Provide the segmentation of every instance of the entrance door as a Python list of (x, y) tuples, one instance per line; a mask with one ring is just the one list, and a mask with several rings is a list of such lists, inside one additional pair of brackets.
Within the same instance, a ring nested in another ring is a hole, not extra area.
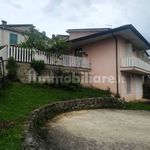
[(143, 96), (143, 85), (142, 76), (138, 76), (135, 78), (136, 86), (136, 99), (141, 99)]
[(131, 94), (131, 88), (132, 90), (131, 83), (131, 75), (127, 75), (126, 78), (126, 92), (127, 94)]

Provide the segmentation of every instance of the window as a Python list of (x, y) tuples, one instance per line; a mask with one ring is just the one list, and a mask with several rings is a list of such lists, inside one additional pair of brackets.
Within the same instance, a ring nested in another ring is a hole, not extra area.
[(126, 88), (127, 94), (131, 94), (131, 76), (129, 75), (130, 76), (126, 76)]
[(75, 56), (83, 57), (87, 57), (89, 55), (87, 54), (86, 54), (84, 49), (82, 48), (79, 48), (75, 49)]
[(10, 45), (14, 45), (18, 43), (18, 36), (16, 34), (10, 33)]
[(75, 49), (75, 56), (79, 56), (82, 57), (83, 51), (83, 49), (81, 48), (77, 48), (79, 49)]

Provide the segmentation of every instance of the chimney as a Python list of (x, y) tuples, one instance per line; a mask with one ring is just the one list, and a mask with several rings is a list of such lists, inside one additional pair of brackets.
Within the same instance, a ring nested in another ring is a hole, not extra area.
[(7, 25), (7, 21), (2, 20), (1, 23), (2, 21), (2, 26), (6, 26)]

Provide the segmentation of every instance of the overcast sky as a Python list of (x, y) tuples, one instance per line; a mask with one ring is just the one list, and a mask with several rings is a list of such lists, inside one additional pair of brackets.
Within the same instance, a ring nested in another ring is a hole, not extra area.
[(9, 23), (18, 23), (16, 24), (22, 23), (33, 24), (41, 31), (45, 31), (49, 37), (52, 34), (65, 34), (65, 31), (69, 28), (78, 28), (109, 27), (106, 25), (111, 25), (114, 27), (120, 26), (126, 24), (133, 24), (150, 42), (150, 0), (0, 0), (0, 19), (6, 20)]

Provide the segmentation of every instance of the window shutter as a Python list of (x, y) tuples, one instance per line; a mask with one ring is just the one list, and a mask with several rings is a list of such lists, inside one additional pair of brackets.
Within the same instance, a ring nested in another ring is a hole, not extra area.
[(14, 45), (18, 43), (18, 35), (16, 34), (10, 33), (10, 45)]

